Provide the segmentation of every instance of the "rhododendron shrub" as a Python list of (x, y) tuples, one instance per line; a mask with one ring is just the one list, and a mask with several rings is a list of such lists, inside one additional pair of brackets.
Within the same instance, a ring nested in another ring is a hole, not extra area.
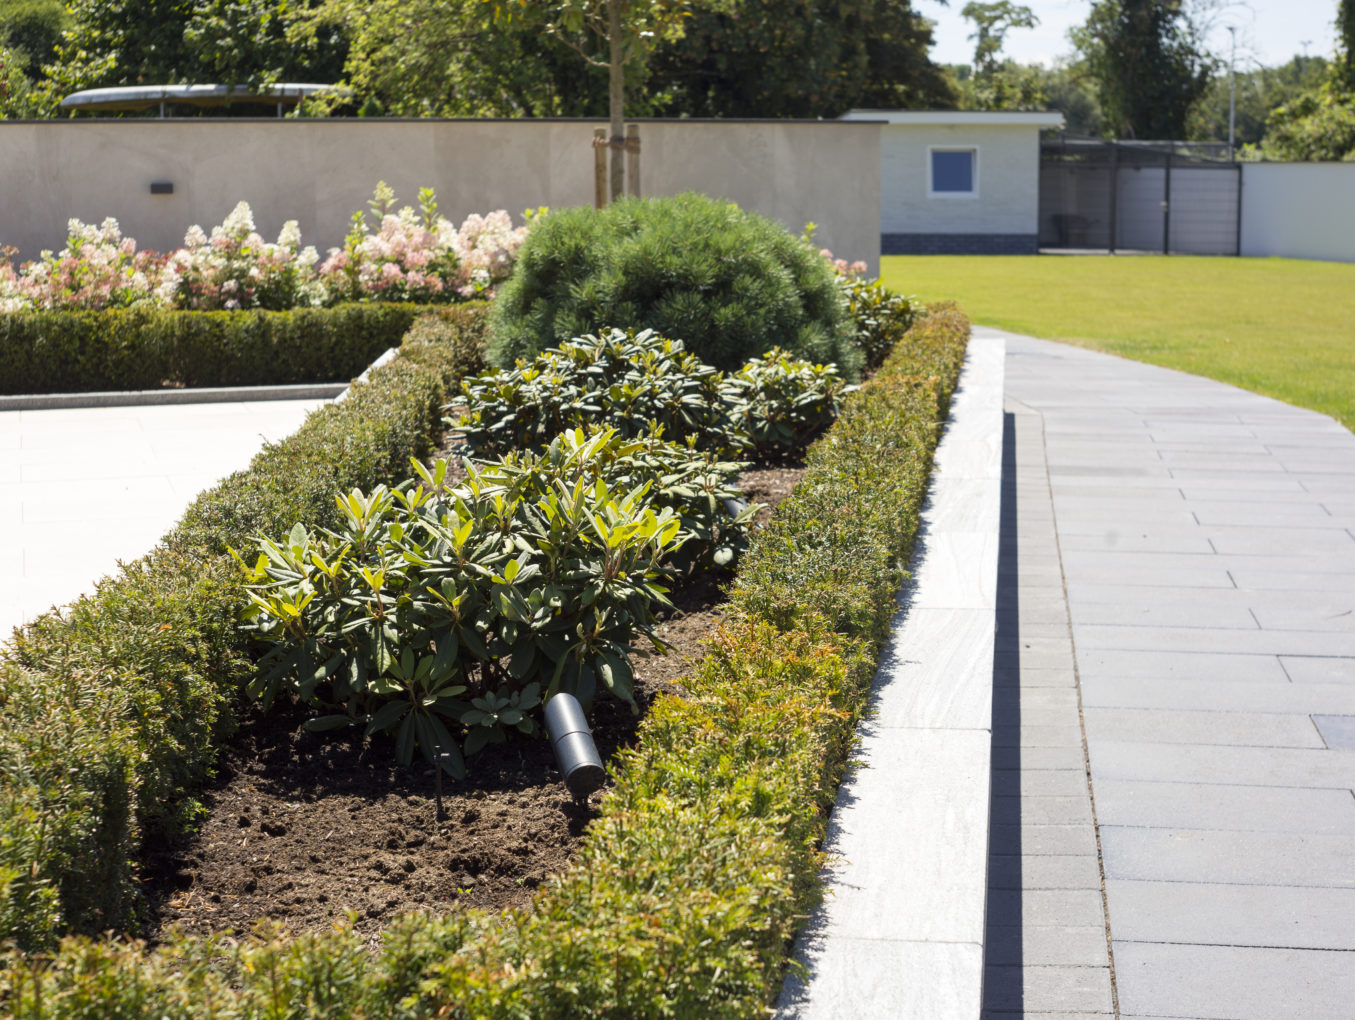
[(322, 264), (315, 247), (302, 245), (297, 221), (285, 222), (275, 244), (268, 242), (257, 232), (249, 205), (243, 201), (208, 235), (199, 225), (189, 228), (182, 247), (166, 256), (137, 250), (135, 240), (122, 237), (116, 220), (108, 219), (97, 227), (70, 220), (68, 245), (57, 255), (48, 252), (16, 272), (10, 262), (16, 249), (0, 247), (0, 313), (39, 309), (102, 309), (144, 304), (185, 310), (285, 309), (359, 301), (445, 303), (491, 296), (495, 287), (511, 274), (518, 249), (527, 234), (527, 226), (515, 228), (506, 211), (467, 217), (460, 229), (439, 214), (432, 189), (422, 189), (418, 213), (409, 207), (394, 211), (394, 194), (382, 183), (372, 204), (378, 228), (370, 231), (365, 213), (356, 213), (344, 247), (332, 249)]

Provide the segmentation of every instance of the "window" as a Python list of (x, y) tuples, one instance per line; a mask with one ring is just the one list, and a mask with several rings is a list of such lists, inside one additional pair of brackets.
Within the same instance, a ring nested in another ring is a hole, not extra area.
[(973, 148), (949, 149), (933, 148), (929, 150), (930, 162), (929, 197), (977, 197), (977, 150)]

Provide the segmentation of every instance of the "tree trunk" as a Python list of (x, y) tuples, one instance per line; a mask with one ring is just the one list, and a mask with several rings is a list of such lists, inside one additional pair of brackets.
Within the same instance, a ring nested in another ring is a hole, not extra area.
[(624, 194), (624, 53), (622, 37), (621, 0), (608, 0), (609, 84), (610, 156), (610, 192), (612, 201), (619, 200)]

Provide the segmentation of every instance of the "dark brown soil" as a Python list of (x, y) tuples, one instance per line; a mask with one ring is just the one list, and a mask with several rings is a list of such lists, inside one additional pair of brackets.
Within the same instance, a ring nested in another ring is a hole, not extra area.
[[(151, 855), (145, 888), (152, 915), (146, 934), (156, 941), (172, 926), (193, 933), (248, 930), (258, 919), (278, 920), (295, 932), (326, 929), (347, 910), (357, 914), (356, 929), (372, 940), (393, 916), (413, 910), (444, 911), (460, 905), (496, 908), (526, 904), (543, 879), (569, 865), (602, 794), (576, 804), (561, 781), (546, 740), (522, 738), (490, 746), (469, 760), (465, 781), (443, 780), (444, 821), (436, 819), (435, 777), (429, 765), (397, 766), (388, 737), (363, 740), (359, 732), (312, 734), (302, 729), (307, 710), (277, 707), (267, 716), (251, 706), (204, 796), (208, 814), (199, 832), (184, 845)], [(657, 633), (673, 647), (669, 654), (636, 660), (638, 715), (615, 701), (600, 699), (589, 718), (604, 761), (632, 740), (642, 714), (658, 693), (682, 693), (680, 682), (721, 620), (725, 577), (702, 576), (678, 589)], [(774, 504), (787, 495), (804, 470), (797, 464), (750, 469), (741, 480), (750, 500)]]

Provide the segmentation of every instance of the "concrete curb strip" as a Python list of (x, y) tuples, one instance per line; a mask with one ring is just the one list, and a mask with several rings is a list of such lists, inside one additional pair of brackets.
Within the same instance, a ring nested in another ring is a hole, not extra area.
[(828, 831), (827, 897), (797, 941), (795, 953), (808, 978), (789, 977), (777, 1006), (780, 1019), (978, 1020), (982, 1001), (989, 823), (993, 659), (1000, 516), (1005, 342), (973, 337), (935, 461), (932, 486), (913, 563), (913, 580), (900, 594), (900, 609), (876, 675), (869, 716), (860, 728), (859, 767), (842, 783)]
[(0, 396), (0, 411), (40, 410), (209, 403), (322, 399), (333, 399), (348, 389), (349, 383), (323, 383), (270, 386), (166, 389), (156, 390), (93, 392), (87, 393), (14, 395)]

